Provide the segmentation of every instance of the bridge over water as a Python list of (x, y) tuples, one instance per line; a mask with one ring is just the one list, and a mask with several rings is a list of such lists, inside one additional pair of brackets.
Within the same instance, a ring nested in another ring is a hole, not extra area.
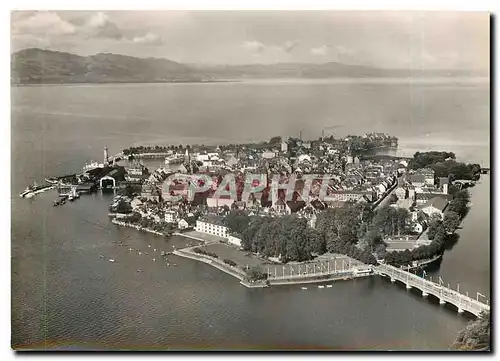
[(489, 301), (486, 303), (479, 301), (479, 293), (477, 293), (477, 298), (475, 299), (461, 293), (443, 285), (431, 281), (417, 275), (390, 265), (380, 265), (374, 268), (375, 273), (384, 276), (390, 277), (391, 282), (399, 281), (405, 284), (407, 289), (415, 288), (422, 291), (422, 296), (425, 297), (432, 295), (438, 299), (440, 304), (450, 303), (457, 307), (459, 313), (466, 311), (477, 316), (483, 311), (489, 311), (490, 309)]

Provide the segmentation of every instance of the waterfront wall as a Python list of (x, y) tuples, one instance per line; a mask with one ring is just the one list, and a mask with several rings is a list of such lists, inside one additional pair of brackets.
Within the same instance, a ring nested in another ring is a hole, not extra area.
[(210, 241), (209, 240), (198, 237), (193, 236), (188, 234), (178, 232), (174, 232), (173, 235), (176, 236), (180, 236), (192, 239), (198, 241), (206, 243)]
[(245, 275), (241, 270), (241, 272), (217, 259), (214, 259), (197, 254), (186, 249), (181, 250), (176, 250), (172, 253), (178, 256), (187, 258), (205, 263), (210, 265), (242, 281), (246, 280), (245, 279)]
[(275, 278), (276, 279), (271, 278), (269, 279), (270, 285), (289, 285), (298, 284), (321, 283), (330, 281), (349, 280), (364, 277), (368, 277), (374, 274), (355, 274), (352, 272), (345, 272), (343, 273), (330, 274), (326, 275), (317, 277), (303, 278), (293, 279), (287, 278), (283, 279)]
[(116, 225), (122, 226), (125, 227), (134, 228), (138, 230), (150, 233), (152, 233), (157, 235), (164, 236), (164, 234), (160, 232), (152, 230), (152, 229), (141, 227), (141, 226), (116, 220), (117, 219), (113, 219), (111, 222)]

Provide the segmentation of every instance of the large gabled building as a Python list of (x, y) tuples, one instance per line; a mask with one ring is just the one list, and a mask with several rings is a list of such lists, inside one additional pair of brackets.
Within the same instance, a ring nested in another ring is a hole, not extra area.
[(221, 237), (227, 238), (229, 235), (229, 228), (225, 225), (223, 221), (224, 217), (213, 215), (208, 215), (203, 217), (196, 221), (196, 225), (195, 230), (199, 232), (214, 235)]
[(448, 204), (449, 204), (447, 200), (441, 197), (435, 197), (431, 199), (426, 203), (419, 208), (430, 217), (433, 214), (438, 214), (442, 217), (446, 208), (447, 208)]

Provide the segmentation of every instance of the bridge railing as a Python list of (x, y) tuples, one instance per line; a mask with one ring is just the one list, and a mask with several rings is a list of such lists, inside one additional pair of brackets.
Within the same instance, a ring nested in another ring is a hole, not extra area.
[(417, 275), (390, 265), (380, 265), (375, 268), (377, 272), (388, 275), (392, 278), (408, 284), (409, 286), (421, 289), (422, 291), (436, 296), (444, 300), (458, 305), (462, 308), (467, 308), (480, 311), (491, 309), (489, 305), (479, 301), (443, 285), (431, 281)]

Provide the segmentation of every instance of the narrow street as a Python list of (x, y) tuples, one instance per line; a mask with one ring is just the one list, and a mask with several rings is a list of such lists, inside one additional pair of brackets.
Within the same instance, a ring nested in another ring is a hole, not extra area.
[(376, 211), (380, 208), (381, 208), (388, 204), (390, 197), (395, 191), (398, 187), (398, 186), (402, 185), (403, 179), (402, 181), (402, 176), (398, 178), (396, 183), (391, 190), (380, 202), (373, 210)]

